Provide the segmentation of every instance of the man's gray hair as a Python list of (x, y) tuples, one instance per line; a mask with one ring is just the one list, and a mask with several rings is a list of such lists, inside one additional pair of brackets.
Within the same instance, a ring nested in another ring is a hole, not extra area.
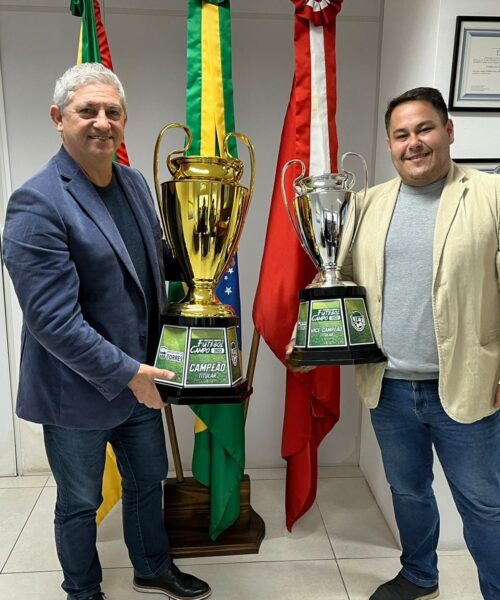
[(83, 86), (95, 83), (101, 83), (114, 87), (120, 99), (123, 108), (126, 113), (126, 101), (123, 87), (117, 76), (110, 70), (99, 63), (83, 63), (70, 67), (57, 81), (55, 87), (53, 99), (53, 103), (62, 113), (71, 100), (76, 90)]

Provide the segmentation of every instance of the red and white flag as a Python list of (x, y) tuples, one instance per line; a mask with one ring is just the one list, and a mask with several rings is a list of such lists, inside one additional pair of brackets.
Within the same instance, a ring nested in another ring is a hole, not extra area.
[[(298, 290), (306, 287), (312, 280), (316, 272), (314, 265), (301, 246), (289, 221), (281, 195), (281, 174), (283, 167), (289, 160), (297, 158), (303, 161), (310, 176), (336, 171), (338, 146), (335, 120), (336, 104), (336, 69), (335, 36), (336, 17), (340, 10), (342, 0), (291, 0), (295, 6), (295, 71), (291, 94), (283, 128), (260, 276), (253, 309), (254, 326), (279, 359), (284, 363), (286, 346), (290, 339), (298, 314)], [(339, 419), (340, 380), (338, 367), (319, 367), (309, 373), (301, 374), (287, 371), (285, 410), (282, 443), (282, 456), (287, 460), (286, 494), (286, 521), (288, 530), (307, 511), (315, 500), (317, 487), (317, 449), (322, 440)], [(286, 183), (288, 197), (293, 198), (292, 167)]]

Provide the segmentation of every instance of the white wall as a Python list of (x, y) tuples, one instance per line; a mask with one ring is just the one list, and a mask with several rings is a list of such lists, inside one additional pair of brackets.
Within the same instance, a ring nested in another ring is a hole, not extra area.
[(3, 275), (3, 271), (0, 267), (0, 397), (2, 400), (0, 403), (0, 475), (17, 475), (14, 428), (13, 407), (13, 399), (11, 387), (10, 373), (9, 352), (7, 341), (6, 310), (3, 290), (4, 286)]
[[(293, 69), (293, 4), (282, 0), (232, 0), (234, 88), (237, 129), (247, 134), (256, 146), (258, 175), (253, 202), (240, 245), (240, 264), (242, 296), (244, 351), (247, 357), (252, 333), (251, 310), (258, 277), (282, 124), (290, 91)], [(68, 13), (69, 0), (0, 0), (0, 62), (3, 74), (10, 170), (13, 188), (18, 186), (47, 160), (58, 148), (59, 140), (48, 118), (48, 108), (56, 77), (75, 61), (79, 20)], [(166, 122), (184, 120), (186, 23), (185, 0), (101, 0), (115, 70), (125, 84), (129, 108), (126, 142), (132, 164), (142, 170), (152, 185), (152, 150), (157, 133)], [(372, 169), (375, 163), (375, 138), (378, 92), (378, 65), (381, 0), (346, 0), (338, 21), (338, 127), (341, 152), (351, 150), (363, 153)], [(284, 369), (262, 342), (247, 425), (247, 467), (281, 466), (280, 450), (284, 395)], [(322, 445), (319, 455), (321, 465), (359, 464), (360, 408), (354, 391), (351, 370), (345, 369), (342, 382), (342, 419)], [(26, 473), (47, 469), (39, 426), (20, 422), (21, 469)], [(192, 412), (186, 408), (174, 408), (184, 465), (190, 464), (192, 440)], [(11, 324), (17, 353), (20, 328), (20, 314), (13, 301)], [(165, 155), (176, 141), (165, 141)]]
[[(449, 91), (456, 19), (458, 15), (475, 16), (500, 16), (500, 3), (496, 0), (442, 0), (385, 0), (383, 24), (378, 123), (379, 127), (376, 143), (375, 184), (396, 176), (388, 154), (383, 123), (383, 117), (388, 101), (406, 90), (419, 86), (438, 87), (447, 101)], [(500, 115), (493, 113), (467, 113), (453, 112), (451, 116), (455, 124), (455, 142), (451, 155), (456, 158), (495, 158), (499, 156)], [(362, 414), (362, 427), (360, 455), (360, 465), (383, 513), (397, 538), (397, 532), (389, 490), (385, 480), (379, 450), (369, 419), (368, 411), (364, 410)], [(434, 488), (440, 509), (441, 519), (440, 547), (446, 549), (464, 547), (461, 522), (454, 504), (441, 467), (436, 459)]]
[[(500, 2), (495, 0), (445, 0), (385, 0), (378, 122), (382, 125), (384, 111), (389, 100), (406, 90), (419, 86), (431, 86), (439, 89), (447, 102), (449, 93), (456, 21), (456, 16), (500, 16)], [(452, 151), (453, 158), (499, 158), (500, 117), (495, 113), (468, 113), (452, 112), (451, 116), (455, 125), (455, 141)], [(381, 128), (377, 137), (377, 149), (375, 169), (375, 183), (394, 177), (394, 170), (389, 158), (383, 128)]]
[[(13, 398), (11, 382), (11, 373), (9, 357), (9, 350), (7, 336), (7, 312), (5, 300), (3, 270), (0, 266), (0, 400), (0, 457), (0, 475), (15, 475), (17, 471), (15, 445), (13, 409)], [(7, 196), (10, 191), (10, 173), (6, 149), (6, 138), (5, 134), (6, 128), (1, 69), (0, 67), (0, 147), (2, 151), (0, 155), (0, 215), (2, 211), (2, 198)]]

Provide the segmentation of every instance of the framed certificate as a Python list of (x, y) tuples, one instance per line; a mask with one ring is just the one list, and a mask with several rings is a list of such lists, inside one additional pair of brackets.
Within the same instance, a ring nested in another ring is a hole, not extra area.
[(450, 88), (449, 105), (449, 111), (500, 111), (500, 17), (478, 17), (458, 16), (457, 18), (452, 69)]
[(463, 167), (472, 168), (480, 170), (487, 173), (494, 174), (500, 174), (500, 158), (454, 158), (453, 161)]

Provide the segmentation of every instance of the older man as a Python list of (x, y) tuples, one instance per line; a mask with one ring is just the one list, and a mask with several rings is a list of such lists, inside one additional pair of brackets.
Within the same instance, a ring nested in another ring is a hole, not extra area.
[[(82, 64), (71, 68), (57, 81), (50, 115), (62, 139), (62, 147), (46, 166), (12, 195), (8, 205), (3, 243), (5, 261), (15, 287), (24, 316), (17, 416), (43, 425), (46, 452), (57, 484), (55, 516), (56, 545), (64, 576), (63, 586), (69, 600), (103, 600), (102, 575), (96, 548), (96, 512), (99, 506), (107, 442), (113, 445), (122, 477), (124, 538), (134, 570), (133, 586), (138, 591), (162, 593), (174, 599), (203, 599), (211, 595), (208, 584), (178, 570), (169, 556), (168, 539), (161, 519), (162, 481), (167, 475), (167, 460), (161, 410), (163, 403), (154, 384), (154, 377), (172, 378), (173, 373), (151, 367), (159, 334), (159, 313), (165, 302), (165, 273), (161, 231), (147, 184), (139, 172), (112, 162), (122, 140), (127, 119), (124, 91), (116, 75), (99, 64)], [(166, 276), (179, 274), (167, 255)]]
[(481, 591), (486, 600), (500, 600), (500, 343), (500, 177), (462, 168), (450, 160), (450, 146), (454, 140), (454, 129), (441, 94), (433, 88), (415, 88), (392, 100), (387, 107), (386, 123), (389, 151), (399, 177), (371, 189), (359, 210), (350, 260), (344, 263), (344, 274), (366, 288), (371, 320), (377, 340), (387, 356), (387, 363), (356, 366), (357, 385), (361, 397), (370, 410), (391, 491), (402, 545), (402, 569), (396, 578), (378, 587), (370, 600), (408, 600), (437, 598), (439, 592), (436, 548), (439, 534), (439, 515), (432, 487), (433, 445), (442, 465), (464, 525), (465, 540), (478, 568)]

